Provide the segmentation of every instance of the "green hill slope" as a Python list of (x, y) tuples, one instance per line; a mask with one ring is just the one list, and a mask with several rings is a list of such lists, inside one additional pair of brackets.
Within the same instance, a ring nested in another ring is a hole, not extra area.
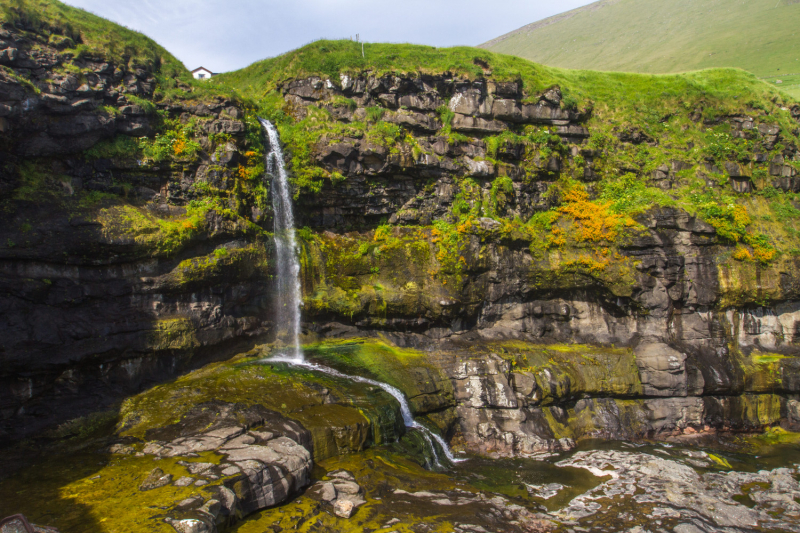
[(642, 0), (603, 0), (581, 8), (531, 24), (485, 43), (481, 47), (497, 52), (515, 55), (548, 65), (567, 68), (658, 73), (678, 72), (711, 67), (739, 67), (766, 78), (772, 83), (796, 97), (800, 97), (800, 2), (795, 0), (662, 0), (657, 2)]

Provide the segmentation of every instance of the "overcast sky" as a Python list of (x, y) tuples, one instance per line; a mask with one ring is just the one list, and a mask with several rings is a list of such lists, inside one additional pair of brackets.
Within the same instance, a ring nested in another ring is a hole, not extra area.
[(321, 38), (347, 38), (358, 33), (366, 42), (406, 42), (438, 46), (477, 45), (529, 23), (590, 3), (590, 0), (285, 0), (280, 2), (273, 0), (61, 0), (146, 34), (168, 49), (190, 69), (203, 66), (215, 72), (234, 70), (265, 58), (275, 56)]

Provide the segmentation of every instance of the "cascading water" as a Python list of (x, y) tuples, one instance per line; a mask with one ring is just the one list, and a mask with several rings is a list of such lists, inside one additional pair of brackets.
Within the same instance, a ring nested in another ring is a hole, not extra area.
[(266, 170), (273, 177), (271, 190), (274, 214), (274, 236), (276, 249), (278, 310), (277, 315), (278, 324), (287, 328), (286, 341), (290, 346), (289, 353), (270, 358), (269, 362), (280, 362), (325, 373), (329, 375), (379, 387), (391, 395), (399, 402), (405, 426), (420, 431), (425, 439), (430, 445), (435, 463), (440, 466), (438, 454), (431, 438), (438, 443), (448, 460), (452, 463), (463, 461), (455, 458), (444, 439), (416, 421), (413, 416), (406, 398), (400, 390), (390, 385), (363, 377), (347, 375), (330, 368), (308, 362), (304, 358), (299, 340), (300, 326), (301, 290), (299, 275), (298, 247), (295, 234), (291, 195), (278, 132), (272, 123), (264, 119), (259, 119), (266, 133), (269, 144), (266, 160)]
[[(410, 407), (403, 393), (397, 388), (385, 383), (363, 377), (344, 374), (334, 369), (303, 360), (298, 360), (291, 358), (278, 356), (269, 358), (269, 362), (280, 362), (287, 363), (293, 366), (321, 372), (335, 377), (379, 387), (391, 395), (399, 402), (404, 423), (407, 428), (415, 429), (421, 432), (425, 440), (432, 438), (439, 446), (449, 461), (455, 463), (465, 461), (454, 457), (449, 447), (443, 438), (415, 420), (411, 412)], [(431, 444), (434, 460), (438, 466), (442, 466), (439, 462), (436, 447)]]
[(288, 357), (296, 361), (303, 361), (303, 356), (299, 341), (300, 325), (301, 291), (299, 273), (298, 249), (295, 233), (291, 194), (278, 132), (272, 123), (264, 119), (259, 119), (266, 133), (269, 144), (266, 160), (266, 171), (273, 177), (271, 191), (274, 215), (274, 239), (276, 250), (277, 284), (277, 322), (281, 328), (287, 328), (285, 332), (281, 331), (286, 343), (290, 346)]

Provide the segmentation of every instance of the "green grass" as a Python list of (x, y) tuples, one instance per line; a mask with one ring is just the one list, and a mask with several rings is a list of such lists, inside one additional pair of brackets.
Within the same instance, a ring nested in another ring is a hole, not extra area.
[(561, 69), (545, 66), (516, 57), (468, 47), (438, 48), (417, 45), (376, 43), (366, 45), (366, 57), (362, 59), (360, 44), (349, 41), (319, 41), (280, 56), (261, 61), (235, 72), (223, 74), (213, 79), (214, 84), (228, 87), (248, 97), (263, 101), (277, 87), (293, 79), (309, 76), (320, 76), (340, 85), (340, 76), (368, 71), (377, 75), (389, 73), (451, 73), (473, 78), (486, 77), (496, 80), (521, 80), (527, 97), (536, 97), (554, 85), (559, 85), (566, 99), (574, 101), (579, 108), (588, 104), (603, 105), (621, 112), (628, 118), (633, 111), (649, 122), (657, 122), (667, 113), (678, 107), (692, 106), (701, 101), (721, 114), (741, 110), (750, 102), (768, 106), (771, 99), (785, 100), (776, 87), (738, 69), (713, 69), (682, 74), (660, 75)]
[[(800, 74), (800, 31), (796, 22), (800, 19), (800, 3), (787, 0), (667, 0), (656, 2), (644, 0), (605, 0), (522, 28), (481, 45), (489, 50), (520, 56), (544, 64), (566, 68), (651, 73), (681, 72), (712, 67), (740, 67), (762, 77)], [(800, 100), (800, 79), (782, 85), (785, 91)]]

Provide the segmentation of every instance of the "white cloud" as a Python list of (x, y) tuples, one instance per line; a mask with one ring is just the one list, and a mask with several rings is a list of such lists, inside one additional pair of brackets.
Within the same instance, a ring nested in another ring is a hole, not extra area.
[(190, 68), (202, 65), (215, 71), (226, 71), (243, 67), (255, 61), (291, 50), (319, 38), (346, 38), (359, 33), (363, 40), (374, 42), (408, 42), (438, 46), (476, 45), (532, 22), (589, 3), (589, 0), (565, 0), (561, 2), (548, 2), (541, 0), (460, 0), (301, 0), (278, 2), (274, 0), (106, 0), (64, 0), (68, 4), (83, 8), (148, 35), (169, 50)]

